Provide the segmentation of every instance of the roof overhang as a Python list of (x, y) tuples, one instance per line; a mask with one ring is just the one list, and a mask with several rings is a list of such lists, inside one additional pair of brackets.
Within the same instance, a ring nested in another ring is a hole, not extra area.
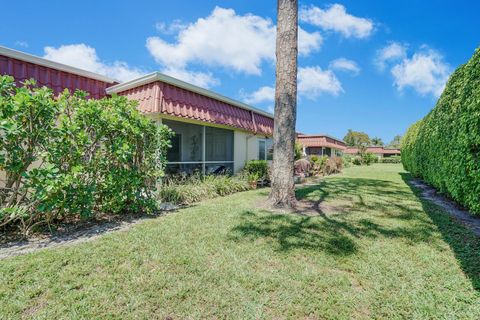
[(141, 86), (158, 81), (166, 83), (212, 98), (235, 106), (244, 109), (260, 114), (273, 119), (273, 114), (269, 113), (236, 100), (227, 97), (209, 90), (202, 88), (169, 76), (159, 72), (153, 72), (142, 77), (112, 86), (106, 89), (107, 94), (111, 94), (118, 93)]

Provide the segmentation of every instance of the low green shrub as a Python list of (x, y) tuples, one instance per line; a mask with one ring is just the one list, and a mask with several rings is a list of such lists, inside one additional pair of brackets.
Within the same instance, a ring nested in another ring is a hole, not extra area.
[(343, 168), (343, 159), (341, 157), (335, 156), (331, 158), (335, 163), (336, 165), (336, 169), (337, 167), (338, 172), (342, 172), (341, 171)]
[(391, 156), (389, 157), (384, 157), (379, 160), (380, 163), (385, 163), (396, 164), (401, 163), (401, 157), (399, 156)]
[(246, 163), (244, 170), (247, 174), (248, 175), (254, 175), (254, 174), (258, 176), (258, 179), (269, 179), (269, 169), (268, 162), (265, 160), (251, 160)]
[(351, 166), (352, 166), (353, 162), (353, 158), (354, 159), (351, 155), (347, 154), (345, 154), (340, 158), (342, 158), (343, 166), (343, 167), (347, 168)]
[(362, 157), (360, 156), (357, 156), (353, 157), (353, 159), (352, 163), (355, 165), (362, 165)]
[(376, 163), (378, 162), (378, 158), (375, 154), (368, 152), (364, 152), (360, 154), (361, 160), (361, 164), (366, 165), (371, 165), (372, 163)]
[(237, 176), (221, 175), (208, 175), (204, 177), (197, 175), (182, 178), (178, 177), (171, 177), (164, 179), (158, 193), (158, 200), (163, 203), (167, 202), (179, 205), (190, 205), (200, 201), (230, 194), (251, 189), (246, 176), (241, 175)]
[(311, 174), (314, 175), (324, 175), (326, 165), (328, 158), (328, 156), (324, 156), (312, 155), (308, 158), (311, 164)]
[(477, 49), (472, 58), (465, 64), (459, 67), (451, 76), (441, 96), (433, 110), (425, 117), (409, 128), (402, 142), (402, 162), (405, 168), (414, 175), (421, 178), (442, 192), (448, 194), (454, 199), (475, 213), (480, 214), (480, 56), (480, 49)]
[(54, 223), (68, 217), (90, 218), (99, 213), (148, 212), (156, 208), (154, 194), (156, 182), (163, 174), (166, 150), (169, 145), (170, 130), (164, 126), (158, 126), (139, 112), (134, 102), (118, 96), (99, 100), (87, 99), (86, 93), (78, 92), (72, 95), (67, 90), (55, 98), (51, 89), (35, 87), (35, 81), (26, 81), (23, 87), (17, 87), (12, 77), (0, 76), (0, 169), (7, 175), (0, 188), (0, 226), (19, 226), (25, 234), (35, 226)]

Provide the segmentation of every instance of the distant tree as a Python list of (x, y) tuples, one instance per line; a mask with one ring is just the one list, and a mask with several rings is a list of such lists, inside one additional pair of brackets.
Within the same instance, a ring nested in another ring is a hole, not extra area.
[(358, 147), (365, 147), (371, 144), (371, 140), (367, 134), (363, 132), (356, 131), (352, 131), (350, 128), (347, 133), (343, 139), (347, 146)]
[(384, 143), (381, 138), (377, 137), (373, 137), (371, 140), (371, 144), (374, 146), (384, 146)]
[(274, 129), (273, 138), (274, 142), (272, 171), (271, 175), (272, 185), (271, 192), (269, 198), (271, 205), (275, 207), (290, 208), (294, 208), (296, 204), (294, 181), (295, 139), (295, 132), (297, 96), (297, 61), (298, 45), (297, 41), (298, 33), (298, 0), (278, 0), (277, 5), (276, 61), (276, 81), (275, 96)]
[(303, 158), (304, 154), (303, 153), (303, 145), (297, 142), (295, 144), (295, 160), (299, 160), (299, 159)]
[(400, 148), (402, 137), (401, 135), (396, 135), (393, 139), (387, 146), (389, 148)]

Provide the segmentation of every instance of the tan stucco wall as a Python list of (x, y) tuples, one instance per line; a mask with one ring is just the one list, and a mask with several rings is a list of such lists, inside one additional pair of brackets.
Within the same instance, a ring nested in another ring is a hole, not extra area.
[(251, 133), (247, 133), (242, 131), (234, 131), (234, 172), (236, 173), (243, 169), (246, 162), (250, 160), (254, 160), (258, 159), (258, 140), (262, 138)]

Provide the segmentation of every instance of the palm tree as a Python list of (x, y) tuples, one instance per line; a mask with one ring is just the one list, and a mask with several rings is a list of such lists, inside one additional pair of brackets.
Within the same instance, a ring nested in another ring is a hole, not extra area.
[(375, 137), (371, 139), (371, 142), (373, 146), (383, 146), (384, 144), (381, 138), (377, 137)]
[(269, 199), (273, 207), (290, 208), (295, 208), (296, 202), (294, 187), (294, 156), (297, 88), (297, 62), (298, 46), (297, 42), (298, 32), (298, 0), (278, 0), (277, 7), (276, 63), (276, 80), (275, 99), (274, 122), (274, 133), (273, 135), (274, 143), (272, 173), (272, 187)]

